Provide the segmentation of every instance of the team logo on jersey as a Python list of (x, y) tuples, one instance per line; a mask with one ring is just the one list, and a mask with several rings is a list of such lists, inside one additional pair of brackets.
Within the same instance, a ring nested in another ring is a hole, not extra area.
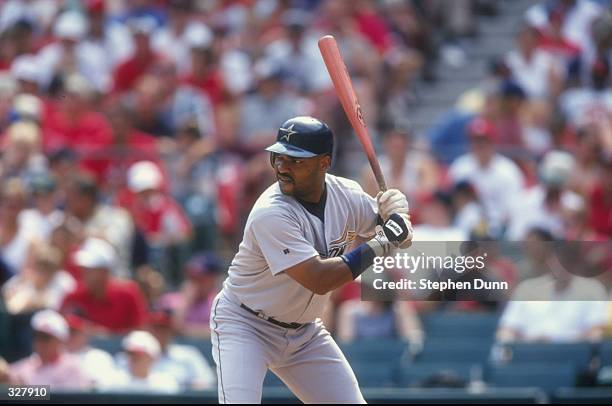
[(348, 224), (345, 224), (342, 234), (339, 238), (330, 242), (327, 257), (329, 258), (339, 256), (343, 254), (348, 246), (355, 240), (356, 232), (348, 229)]
[(295, 125), (296, 124), (293, 124), (287, 128), (282, 128), (282, 126), (279, 130), (285, 133), (280, 137), (279, 141), (281, 140), (285, 140), (288, 142), (290, 142), (290, 136), (298, 132), (294, 130), (293, 129)]

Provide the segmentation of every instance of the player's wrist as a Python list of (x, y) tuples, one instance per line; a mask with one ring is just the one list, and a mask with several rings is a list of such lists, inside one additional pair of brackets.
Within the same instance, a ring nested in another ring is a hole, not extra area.
[(360, 245), (348, 253), (341, 256), (342, 260), (346, 263), (353, 276), (353, 279), (355, 279), (368, 269), (373, 263), (375, 257), (388, 255), (393, 245), (387, 241), (383, 234), (377, 232), (377, 235), (372, 239)]

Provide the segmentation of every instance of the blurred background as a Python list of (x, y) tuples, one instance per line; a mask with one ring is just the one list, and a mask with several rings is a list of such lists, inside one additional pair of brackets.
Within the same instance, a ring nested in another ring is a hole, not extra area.
[[(349, 68), (389, 186), (399, 188), (408, 196), (418, 241), (515, 241), (526, 244), (524, 259), (511, 262), (501, 254), (488, 262), (489, 272), (515, 284), (545, 281), (537, 303), (511, 296), (506, 300), (361, 302), (358, 281), (334, 292), (324, 321), (346, 353), (368, 401), (611, 402), (612, 374), (612, 266), (609, 250), (582, 252), (606, 270), (596, 279), (555, 276), (550, 241), (609, 242), (612, 235), (612, 91), (610, 87), (612, 16), (609, 0), (356, 0), (2, 0), (0, 8), (0, 383), (50, 384), (56, 400), (147, 402), (164, 393), (168, 401), (216, 402), (216, 376), (210, 351), (209, 308), (241, 239), (244, 223), (254, 200), (275, 180), (264, 147), (272, 143), (279, 125), (293, 115), (313, 115), (327, 122), (335, 133), (336, 148), (332, 173), (358, 180), (368, 193), (376, 195), (376, 185), (363, 153), (338, 102), (317, 47), (318, 37), (334, 34)], [(270, 372), (264, 384), (266, 402), (295, 399)], [(588, 289), (598, 301), (578, 301), (573, 292)]]

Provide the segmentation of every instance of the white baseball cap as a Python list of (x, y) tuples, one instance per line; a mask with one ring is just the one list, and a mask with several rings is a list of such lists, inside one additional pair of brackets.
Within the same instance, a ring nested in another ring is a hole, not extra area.
[(163, 177), (159, 167), (154, 163), (150, 161), (141, 161), (130, 166), (127, 176), (128, 189), (136, 194), (146, 190), (157, 189), (162, 185)]
[(123, 339), (122, 344), (123, 349), (128, 352), (138, 352), (147, 354), (153, 358), (157, 358), (161, 352), (161, 348), (157, 339), (150, 333), (146, 331), (138, 330), (132, 332)]
[(21, 117), (29, 117), (38, 120), (41, 118), (43, 108), (43, 104), (40, 98), (36, 96), (29, 94), (22, 93), (18, 95), (14, 98), (13, 105), (13, 110)]
[(77, 41), (81, 40), (87, 33), (88, 29), (88, 23), (84, 16), (80, 13), (75, 11), (66, 11), (60, 15), (54, 27), (54, 35), (59, 38)]
[(84, 268), (97, 268), (112, 269), (116, 264), (116, 252), (113, 246), (106, 241), (101, 239), (92, 237), (87, 239), (82, 245), (75, 255), (75, 264)]
[(211, 44), (213, 39), (213, 35), (210, 29), (206, 25), (199, 23), (195, 23), (188, 26), (185, 32), (184, 37), (190, 48), (207, 48)]
[(539, 170), (540, 176), (543, 182), (550, 185), (563, 185), (571, 175), (575, 164), (575, 161), (571, 154), (563, 151), (555, 150), (547, 153), (541, 162)]
[(69, 336), (69, 328), (67, 323), (63, 316), (61, 316), (58, 312), (48, 309), (47, 309), (36, 312), (31, 320), (31, 326), (34, 331), (42, 332), (50, 335), (62, 341), (66, 341)]
[(38, 83), (40, 76), (40, 72), (38, 62), (36, 56), (31, 54), (28, 54), (17, 57), (12, 63), (10, 68), (11, 74), (15, 79), (20, 80)]

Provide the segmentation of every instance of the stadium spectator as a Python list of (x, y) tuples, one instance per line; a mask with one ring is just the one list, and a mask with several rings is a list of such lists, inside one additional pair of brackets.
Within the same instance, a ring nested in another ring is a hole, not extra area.
[[(385, 155), (381, 156), (379, 162), (388, 186), (401, 190), (418, 209), (419, 199), (436, 190), (440, 185), (440, 172), (436, 163), (427, 151), (421, 150), (419, 146), (415, 145), (413, 132), (407, 128), (396, 127), (387, 132), (384, 137), (384, 145)], [(367, 165), (362, 172), (362, 184), (365, 191), (375, 197), (378, 190), (371, 168)]]
[(34, 353), (28, 357), (12, 364), (10, 368), (11, 380), (12, 384), (33, 385), (50, 385), (53, 390), (84, 390), (90, 388), (90, 383), (77, 358), (66, 352), (64, 346), (69, 334), (68, 326), (64, 318), (54, 310), (41, 310), (32, 317), (31, 323), (34, 339)]
[(187, 278), (180, 292), (169, 293), (162, 298), (160, 306), (172, 309), (177, 323), (177, 328), (181, 334), (203, 338), (210, 337), (209, 321), (212, 302), (219, 289), (219, 278), (222, 274), (220, 259), (214, 254), (209, 252), (195, 254), (184, 267)]
[(468, 240), (469, 236), (464, 230), (453, 224), (453, 211), (451, 197), (445, 192), (438, 190), (422, 201), (418, 224), (414, 228), (414, 237), (413, 241), (463, 241)]
[(545, 229), (552, 233), (554, 237), (559, 238), (564, 234), (563, 228), (562, 209), (563, 201), (576, 197), (574, 193), (567, 190), (566, 186), (574, 166), (574, 159), (569, 153), (558, 151), (551, 151), (544, 156), (539, 168), (540, 183), (525, 191), (523, 196), (513, 209), (513, 214), (510, 218), (509, 226), (505, 237), (510, 240), (523, 240), (529, 230), (535, 227)]
[(450, 165), (449, 172), (450, 177), (455, 183), (465, 179), (475, 186), (479, 199), (484, 206), (490, 229), (489, 234), (495, 236), (500, 234), (504, 226), (509, 219), (512, 202), (523, 193), (524, 181), (523, 175), (515, 163), (496, 152), (495, 143), (497, 135), (497, 131), (492, 123), (478, 117), (471, 122), (468, 129), (471, 151), (459, 157)]
[(118, 261), (112, 268), (113, 275), (125, 278), (130, 276), (131, 251), (134, 229), (133, 222), (128, 212), (121, 208), (105, 204), (100, 202), (102, 192), (93, 178), (81, 173), (72, 175), (72, 180), (68, 186), (65, 211), (66, 215), (80, 221), (85, 236), (101, 237), (110, 242), (115, 248), (119, 257)]
[(58, 310), (65, 296), (75, 290), (76, 282), (73, 277), (61, 268), (59, 251), (46, 243), (33, 245), (32, 256), (32, 266), (24, 269), (21, 273), (9, 280), (2, 288), (2, 295), (8, 312), (13, 314), (28, 313), (47, 308)]
[(34, 123), (23, 121), (19, 121), (14, 123), (8, 128), (5, 136), (0, 141), (4, 144), (2, 150), (2, 159), (0, 162), (0, 179), (14, 178), (18, 178), (27, 184), (34, 176), (45, 173), (47, 169), (47, 165), (45, 156), (41, 154), (41, 136), (40, 129)]
[(560, 70), (551, 55), (539, 49), (538, 48), (539, 32), (533, 27), (526, 25), (519, 30), (517, 37), (516, 49), (512, 50), (506, 57), (506, 63), (511, 72), (512, 77), (524, 90), (529, 98), (538, 99), (551, 97), (555, 97), (559, 94), (562, 81)]
[(129, 191), (124, 200), (120, 202), (131, 214), (136, 226), (143, 232), (149, 245), (153, 247), (162, 249), (168, 246), (184, 243), (191, 237), (192, 227), (183, 210), (173, 198), (163, 191), (164, 183), (163, 175), (159, 167), (151, 161), (139, 161), (129, 167), (127, 175), (127, 184)]
[(584, 264), (577, 258), (571, 258), (573, 254), (568, 245), (560, 245), (556, 251), (550, 242), (539, 242), (543, 255), (543, 267), (538, 270), (538, 276), (525, 280), (518, 285), (500, 320), (497, 335), (497, 340), (504, 343), (516, 341), (531, 342), (551, 342), (596, 341), (601, 340), (607, 316), (606, 300), (607, 294), (602, 284), (595, 279), (577, 276), (583, 269)]
[(612, 154), (602, 159), (601, 169), (598, 180), (590, 194), (590, 204), (589, 208), (590, 214), (590, 226), (597, 232), (608, 237), (612, 237), (612, 182), (610, 182), (612, 175)]
[(96, 238), (87, 238), (75, 256), (75, 262), (81, 269), (83, 283), (72, 293), (66, 297), (61, 307), (62, 313), (73, 313), (78, 314), (92, 323), (92, 327), (96, 332), (115, 333), (122, 333), (143, 326), (146, 321), (146, 305), (137, 285), (133, 281), (125, 280), (120, 280), (112, 276), (117, 260), (115, 249), (106, 241)]
[(121, 93), (132, 90), (134, 86), (138, 81), (147, 71), (150, 65), (156, 63), (159, 57), (151, 47), (151, 35), (155, 29), (156, 23), (152, 17), (131, 18), (129, 25), (134, 45), (134, 50), (128, 57), (116, 66), (113, 75), (113, 93)]
[(467, 235), (472, 235), (487, 229), (486, 219), (484, 215), (484, 211), (479, 201), (474, 187), (469, 182), (464, 180), (459, 182), (454, 185), (451, 197), (455, 215), (454, 216), (453, 225), (462, 230)]
[(94, 348), (89, 345), (90, 334), (89, 329), (88, 322), (75, 314), (65, 315), (69, 328), (69, 337), (66, 343), (66, 350), (77, 357), (79, 363), (91, 382), (94, 389), (108, 387), (113, 382), (116, 369), (115, 362), (112, 356), (108, 353), (100, 349)]
[(53, 104), (43, 122), (43, 131), (45, 135), (44, 146), (46, 151), (53, 151), (63, 148), (71, 148), (82, 158), (99, 148), (107, 146), (111, 142), (112, 138), (110, 125), (104, 116), (94, 108), (94, 89), (86, 78), (77, 74), (69, 74), (62, 81), (62, 97)]
[(38, 238), (38, 234), (33, 224), (25, 222), (26, 218), (23, 218), (19, 215), (26, 206), (27, 200), (27, 192), (22, 182), (17, 179), (9, 179), (0, 183), (0, 254), (8, 266), (16, 273), (20, 273), (27, 264), (30, 259), (32, 247)]
[(413, 353), (418, 353), (423, 346), (424, 332), (416, 312), (411, 303), (406, 301), (387, 302), (377, 301), (362, 301), (357, 299), (344, 302), (339, 309), (337, 332), (338, 340), (344, 343), (366, 339), (398, 339), (409, 342)]
[(105, 389), (116, 391), (131, 392), (179, 393), (180, 387), (175, 378), (171, 375), (157, 372), (154, 371), (153, 366), (160, 356), (161, 352), (160, 344), (155, 337), (146, 331), (136, 330), (127, 335), (122, 342), (122, 347), (127, 356), (127, 367), (118, 371), (113, 383)]
[(33, 177), (30, 181), (29, 188), (32, 200), (32, 207), (23, 211), (20, 216), (31, 219), (26, 221), (36, 224), (36, 229), (43, 239), (47, 240), (52, 232), (53, 228), (63, 220), (63, 212), (58, 207), (58, 201), (56, 191), (56, 182), (46, 173)]
[(153, 367), (153, 371), (167, 374), (173, 376), (178, 382), (181, 387), (186, 390), (201, 390), (214, 388), (216, 383), (215, 373), (206, 360), (197, 348), (191, 345), (177, 343), (175, 340), (176, 333), (175, 322), (170, 311), (162, 309), (150, 313), (149, 320), (149, 325), (150, 331), (160, 344), (161, 353)]

